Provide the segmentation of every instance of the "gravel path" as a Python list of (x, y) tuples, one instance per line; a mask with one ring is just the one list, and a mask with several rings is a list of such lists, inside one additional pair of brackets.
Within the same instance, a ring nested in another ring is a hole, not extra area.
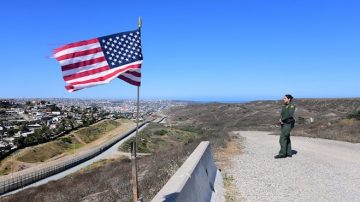
[(267, 132), (249, 131), (236, 132), (243, 138), (238, 139), (244, 147), (243, 154), (233, 157), (232, 161), (233, 165), (229, 173), (233, 176), (242, 198), (248, 201), (360, 201), (360, 144), (356, 144), (329, 140), (301, 137), (291, 137), (293, 149), (299, 152), (291, 158), (279, 159), (274, 159), (273, 156), (277, 154), (279, 150), (278, 136), (271, 135)]

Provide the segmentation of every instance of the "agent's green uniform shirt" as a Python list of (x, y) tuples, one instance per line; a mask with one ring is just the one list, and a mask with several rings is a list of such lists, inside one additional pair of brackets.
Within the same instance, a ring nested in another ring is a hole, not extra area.
[(281, 119), (284, 123), (281, 127), (281, 133), (279, 141), (281, 148), (279, 152), (279, 155), (282, 156), (291, 156), (292, 154), (291, 142), (290, 137), (290, 133), (293, 127), (293, 124), (289, 123), (288, 120), (294, 116), (295, 108), (295, 106), (294, 105), (290, 103), (291, 104), (285, 105), (283, 106), (281, 112)]
[(281, 112), (281, 120), (283, 121), (289, 118), (293, 117), (295, 111), (295, 107), (294, 105), (290, 103), (291, 104), (285, 105), (283, 106)]

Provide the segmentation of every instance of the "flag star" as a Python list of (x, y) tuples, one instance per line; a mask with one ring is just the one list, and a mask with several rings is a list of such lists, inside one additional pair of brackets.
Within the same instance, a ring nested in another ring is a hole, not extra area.
[(140, 55), (139, 53), (139, 57), (142, 57), (141, 53)]
[(114, 40), (113, 43), (117, 43), (117, 40)]
[(115, 65), (115, 63), (113, 62), (110, 64)]
[(119, 39), (119, 36), (116, 36), (116, 39)]
[(136, 47), (139, 45), (136, 43), (133, 45)]
[(113, 56), (116, 54), (112, 53), (110, 54)]
[(140, 41), (138, 40), (135, 42), (140, 43)]
[(106, 42), (103, 38), (102, 42), (105, 43)]
[(110, 42), (106, 42), (107, 45), (110, 45)]
[(126, 38), (126, 35), (124, 33), (123, 38)]
[(126, 58), (125, 60), (128, 61), (130, 60)]
[(132, 58), (135, 59), (137, 57), (133, 56)]
[(110, 54), (109, 50), (108, 52), (107, 50), (106, 54)]
[(112, 44), (110, 45), (113, 47), (116, 45)]
[(129, 49), (132, 47), (130, 45), (126, 47)]
[(134, 39), (133, 37), (132, 41), (136, 41), (135, 37)]
[(109, 37), (109, 41), (112, 41), (114, 39), (110, 38)]
[(124, 39), (122, 38), (119, 40), (124, 41)]
[(119, 47), (120, 46), (116, 45), (116, 48), (119, 49)]
[(125, 59), (123, 58), (125, 57), (121, 57), (121, 60)]
[(135, 43), (131, 42), (130, 41), (130, 45), (133, 45)]
[(126, 39), (125, 43), (129, 43), (128, 39), (127, 41)]
[(133, 36), (133, 33), (128, 34), (131, 36)]
[(107, 49), (107, 46), (105, 44), (104, 48)]
[(120, 48), (123, 52), (124, 48), (123, 47)]
[(133, 47), (132, 50), (135, 50), (135, 47)]
[(131, 51), (129, 52), (132, 54), (135, 52)]
[(115, 63), (117, 60), (115, 57), (114, 59)]
[(113, 50), (111, 47), (109, 49), (110, 51)]
[(117, 58), (119, 58), (119, 55), (116, 55)]
[(109, 57), (109, 60), (112, 60), (112, 57)]
[(138, 55), (138, 53), (136, 52), (133, 54)]
[(137, 34), (139, 34), (138, 30), (136, 33)]

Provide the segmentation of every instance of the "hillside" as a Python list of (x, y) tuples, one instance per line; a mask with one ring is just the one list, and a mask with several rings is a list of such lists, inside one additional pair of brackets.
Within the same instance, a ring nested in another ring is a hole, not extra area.
[[(119, 119), (117, 120), (105, 120), (84, 128), (74, 131), (69, 134), (50, 142), (26, 148), (16, 152), (14, 155), (2, 160), (0, 166), (0, 174), (6, 175), (13, 171), (14, 172), (30, 168), (36, 166), (42, 166), (46, 164), (52, 163), (55, 161), (60, 161), (66, 157), (80, 154), (94, 147), (94, 146), (102, 144), (120, 133), (125, 132), (136, 125), (131, 121), (126, 119)], [(11, 172), (11, 166), (13, 170)]]
[[(240, 152), (242, 146), (235, 143), (243, 139), (234, 140), (229, 132), (243, 130), (256, 130), (271, 131), (275, 134), (279, 134), (278, 120), (282, 103), (278, 101), (258, 101), (249, 103), (233, 104), (222, 104), (218, 103), (204, 104), (193, 104), (169, 109), (166, 113), (168, 117), (166, 125), (158, 124), (153, 124), (141, 132), (139, 139), (139, 152), (144, 152), (152, 154), (138, 159), (139, 173), (139, 183), (141, 194), (145, 197), (145, 201), (149, 201), (166, 182), (198, 144), (202, 140), (207, 140), (211, 142), (215, 157), (220, 168), (227, 170), (226, 159)], [(3, 198), (4, 201), (26, 201), (30, 200), (45, 201), (51, 197), (51, 201), (127, 201), (131, 200), (130, 172), (131, 168), (129, 159), (123, 158), (99, 162), (82, 171), (53, 182), (37, 187), (22, 191), (15, 195)], [(298, 135), (335, 139), (352, 142), (360, 142), (360, 122), (355, 119), (350, 119), (349, 115), (360, 110), (360, 99), (299, 99), (294, 102), (297, 107), (296, 116), (297, 124), (293, 134)], [(224, 178), (228, 184), (235, 180), (228, 176)], [(130, 145), (124, 145), (121, 150), (127, 152)], [(75, 183), (79, 186), (67, 186)]]
[[(183, 107), (173, 108), (167, 112), (171, 124), (188, 124), (202, 127), (228, 131), (241, 130), (255, 130), (272, 131), (279, 134), (279, 127), (278, 123), (282, 101), (256, 101), (254, 102), (235, 104), (223, 104), (219, 103), (203, 104), (194, 104)], [(349, 119), (349, 115), (360, 111), (360, 98), (352, 99), (300, 99), (293, 101), (297, 108), (295, 114), (296, 126), (292, 134), (297, 135), (339, 140), (353, 142), (360, 142), (360, 121), (355, 119)]]

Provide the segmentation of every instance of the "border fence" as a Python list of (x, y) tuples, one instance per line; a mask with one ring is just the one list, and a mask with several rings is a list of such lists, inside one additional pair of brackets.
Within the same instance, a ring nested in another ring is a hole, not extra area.
[[(62, 163), (44, 168), (30, 173), (25, 174), (1, 181), (0, 182), (0, 195), (7, 193), (26, 186), (36, 182), (43, 179), (59, 173), (76, 166), (100, 154), (114, 145), (118, 142), (132, 133), (136, 131), (136, 126), (129, 131), (122, 135), (99, 147), (92, 150), (88, 153), (66, 161)], [(146, 121), (140, 124), (139, 123), (139, 128), (150, 122)], [(160, 122), (163, 120), (162, 118)]]

